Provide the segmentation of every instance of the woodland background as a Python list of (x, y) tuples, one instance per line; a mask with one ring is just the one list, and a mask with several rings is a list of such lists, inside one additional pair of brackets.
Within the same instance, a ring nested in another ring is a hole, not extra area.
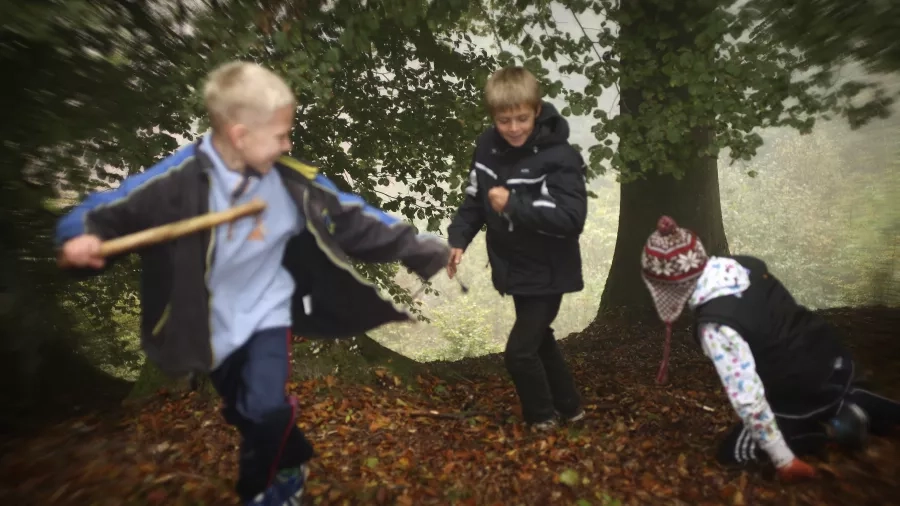
[[(762, 256), (803, 305), (843, 315), (859, 343), (889, 330), (900, 301), (900, 120), (894, 113), (900, 55), (895, 35), (900, 13), (893, 3), (811, 0), (673, 1), (545, 0), (269, 0), (247, 1), (41, 0), (0, 5), (0, 58), (4, 65), (0, 162), (0, 350), (5, 426), (32, 429), (37, 418), (58, 418), (177, 387), (145, 364), (138, 343), (138, 257), (132, 256), (101, 277), (77, 281), (56, 269), (52, 233), (57, 219), (87, 192), (117, 185), (124, 175), (139, 172), (205, 131), (199, 94), (201, 80), (216, 65), (236, 58), (256, 60), (285, 76), (300, 100), (294, 155), (312, 160), (341, 187), (429, 231), (442, 235), (461, 198), (475, 136), (490, 123), (481, 100), (484, 80), (501, 65), (524, 64), (542, 78), (546, 95), (570, 121), (572, 139), (589, 162), (589, 217), (582, 240), (586, 289), (566, 298), (555, 327), (559, 338), (575, 333), (571, 348), (578, 368), (592, 368), (590, 360), (612, 360), (618, 368), (654, 369), (661, 342), (648, 295), (638, 276), (638, 251), (663, 212), (697, 231), (711, 254), (740, 253)], [(491, 288), (482, 233), (467, 251), (460, 274), (471, 290), (465, 295), (442, 272), (415, 301), (420, 282), (395, 265), (360, 266), (361, 271), (420, 316), (418, 324), (388, 326), (353, 340), (297, 342), (299, 380), (334, 382), (334, 377), (362, 381), (423, 369), (428, 364), (460, 377), (474, 358), (501, 352), (513, 318), (511, 301)], [(871, 318), (887, 326), (863, 332)], [(634, 345), (646, 354), (623, 354)], [(706, 377), (708, 395), (717, 393)]]

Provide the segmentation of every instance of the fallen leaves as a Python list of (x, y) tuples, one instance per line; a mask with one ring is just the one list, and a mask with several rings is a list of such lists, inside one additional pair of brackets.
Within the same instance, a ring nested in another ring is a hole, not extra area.
[[(529, 504), (595, 506), (646, 504), (816, 505), (886, 503), (894, 497), (900, 469), (894, 440), (876, 439), (868, 452), (851, 460), (834, 454), (827, 462), (815, 462), (823, 478), (810, 484), (788, 487), (753, 473), (737, 473), (718, 468), (713, 461), (715, 444), (735, 419), (705, 357), (684, 346), (673, 346), (673, 383), (661, 389), (652, 384), (659, 343), (608, 327), (602, 340), (571, 338), (563, 341), (578, 383), (583, 387), (588, 416), (581, 425), (535, 434), (520, 422), (515, 392), (506, 376), (499, 375), (450, 383), (427, 375), (401, 379), (386, 369), (375, 369), (373, 386), (349, 384), (334, 375), (287, 385), (300, 402), (300, 426), (315, 444), (317, 453), (307, 491), (310, 505)], [(239, 439), (236, 430), (223, 422), (217, 401), (206, 401), (200, 396), (162, 393), (155, 399), (104, 418), (86, 417), (61, 424), (33, 438), (10, 445), (0, 463), (0, 489), (10, 489), (9, 504), (233, 504)]]

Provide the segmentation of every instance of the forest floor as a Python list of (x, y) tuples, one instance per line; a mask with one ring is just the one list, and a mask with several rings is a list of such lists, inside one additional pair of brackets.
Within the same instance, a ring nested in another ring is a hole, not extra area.
[[(900, 438), (874, 439), (864, 454), (852, 456), (834, 452), (812, 461), (821, 477), (805, 484), (785, 485), (772, 478), (771, 471), (728, 471), (717, 466), (712, 457), (719, 438), (736, 420), (711, 366), (683, 331), (675, 336), (669, 386), (656, 386), (654, 380), (662, 349), (662, 325), (626, 329), (598, 323), (562, 342), (587, 404), (587, 418), (581, 424), (547, 433), (533, 434), (518, 420), (516, 396), (497, 355), (454, 363), (455, 381), (424, 374), (405, 379), (377, 369), (372, 384), (345, 383), (335, 376), (289, 384), (302, 407), (299, 423), (317, 447), (305, 504), (350, 504), (607, 505), (620, 504), (839, 505), (900, 504)], [(161, 393), (142, 404), (67, 420), (4, 444), (0, 461), (0, 504), (90, 505), (149, 504), (193, 505), (236, 504), (231, 489), (236, 470), (238, 436), (220, 417), (218, 401), (198, 393)], [(826, 311), (827, 319), (849, 334), (858, 362), (884, 393), (900, 397), (900, 309), (869, 309)]]

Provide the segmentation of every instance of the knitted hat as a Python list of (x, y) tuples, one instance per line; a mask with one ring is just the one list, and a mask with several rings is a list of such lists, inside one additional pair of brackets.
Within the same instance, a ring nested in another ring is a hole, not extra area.
[(670, 347), (672, 323), (678, 318), (695, 288), (697, 279), (702, 273), (708, 258), (702, 244), (695, 234), (689, 230), (679, 227), (671, 217), (664, 216), (659, 219), (656, 231), (651, 234), (643, 250), (641, 259), (642, 277), (652, 296), (657, 313), (666, 325), (667, 333), (664, 350), (664, 356), (657, 378), (657, 383), (664, 383), (667, 376), (667, 369)]

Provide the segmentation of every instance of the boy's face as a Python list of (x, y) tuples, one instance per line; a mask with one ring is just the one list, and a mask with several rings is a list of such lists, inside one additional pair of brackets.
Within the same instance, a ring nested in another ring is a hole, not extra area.
[(534, 109), (527, 105), (518, 105), (520, 106), (503, 111), (495, 113), (493, 119), (496, 128), (504, 140), (514, 147), (521, 147), (526, 141), (534, 129), (536, 119), (540, 111), (540, 107)]
[(248, 165), (263, 174), (267, 174), (279, 157), (289, 152), (292, 146), (290, 137), (294, 118), (294, 106), (289, 106), (279, 109), (266, 120), (232, 125), (230, 129), (231, 142), (240, 154), (243, 161)]

